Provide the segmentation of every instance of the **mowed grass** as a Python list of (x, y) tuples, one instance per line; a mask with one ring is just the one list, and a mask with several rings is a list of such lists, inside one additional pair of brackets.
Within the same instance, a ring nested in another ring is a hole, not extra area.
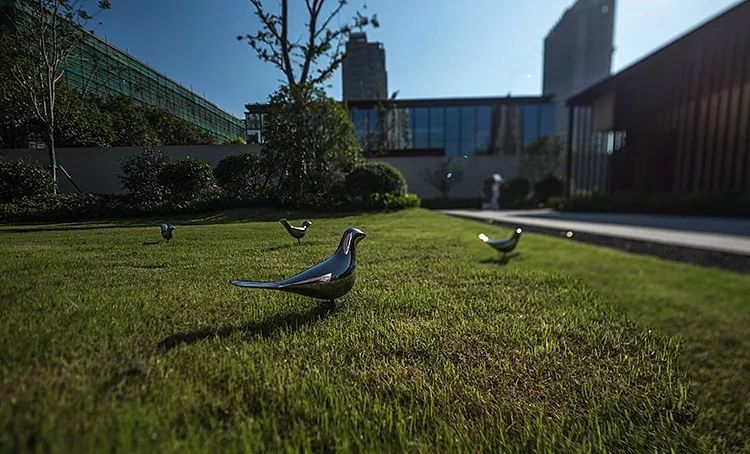
[[(476, 235), (504, 236), (509, 231), (418, 209), (398, 213), (312, 219), (315, 223), (300, 247), (277, 222), (225, 222), (221, 219), (180, 222), (173, 243), (156, 245), (159, 229), (150, 223), (0, 227), (0, 445), (3, 451), (123, 452), (313, 450), (384, 451), (673, 450), (741, 449), (748, 438), (750, 280), (748, 276), (668, 262), (536, 235), (525, 234), (517, 256), (503, 266)], [(274, 279), (291, 274), (330, 255), (345, 228), (354, 224), (369, 235), (359, 244), (356, 288), (333, 307), (301, 296), (235, 288), (227, 282), (233, 278)]]

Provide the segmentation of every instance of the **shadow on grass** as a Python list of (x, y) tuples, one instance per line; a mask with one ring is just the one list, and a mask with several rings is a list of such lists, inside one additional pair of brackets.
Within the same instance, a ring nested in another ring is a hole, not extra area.
[(296, 242), (292, 243), (285, 244), (273, 246), (264, 249), (260, 252), (271, 252), (284, 249), (292, 249), (297, 248), (312, 247), (318, 245), (325, 245), (325, 242), (315, 241), (306, 241), (303, 239), (301, 243), (297, 244)]
[(176, 333), (165, 338), (156, 345), (160, 353), (165, 353), (179, 345), (196, 343), (206, 339), (228, 337), (240, 332), (246, 338), (258, 336), (263, 337), (271, 337), (282, 331), (295, 331), (305, 326), (317, 323), (340, 312), (341, 307), (332, 302), (325, 301), (309, 311), (286, 314), (280, 314), (269, 317), (259, 322), (254, 322), (236, 326), (227, 326), (214, 329), (210, 328), (188, 332)]
[[(148, 216), (136, 218), (106, 218), (75, 221), (24, 221), (7, 224), (0, 223), (0, 233), (23, 233), (92, 230), (119, 228), (135, 228), (152, 227), (156, 228), (162, 223), (166, 221), (176, 225), (202, 225), (225, 224), (248, 222), (278, 222), (282, 217), (295, 221), (304, 219), (327, 218), (338, 218), (356, 216), (365, 213), (364, 211), (340, 212), (295, 211), (286, 209), (268, 208), (236, 208), (219, 211), (191, 214)], [(20, 228), (12, 228), (20, 225), (24, 226)]]
[(519, 252), (513, 252), (513, 253), (501, 255), (497, 258), (491, 259), (486, 259), (479, 262), (485, 264), (490, 264), (494, 265), (503, 266), (507, 265), (511, 260), (519, 256)]

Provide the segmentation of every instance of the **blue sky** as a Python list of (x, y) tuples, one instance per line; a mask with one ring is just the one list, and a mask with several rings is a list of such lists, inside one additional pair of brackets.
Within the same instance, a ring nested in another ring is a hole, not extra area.
[[(378, 14), (382, 27), (368, 30), (368, 40), (384, 42), (390, 91), (399, 90), (399, 98), (480, 96), (513, 94), (532, 95), (541, 93), (543, 39), (572, 0), (369, 0), (366, 11)], [(247, 45), (236, 40), (236, 35), (256, 30), (257, 25), (248, 0), (112, 0), (113, 8), (98, 15), (97, 34), (175, 80), (194, 90), (228, 111), (241, 117), (246, 102), (262, 102), (279, 84), (280, 72), (256, 59)], [(718, 13), (735, 4), (738, 0), (618, 0), (615, 24), (615, 49), (612, 71), (618, 71)], [(341, 94), (341, 77), (338, 71), (329, 82), (328, 93), (339, 100)], [(302, 0), (292, 0), (292, 14), (301, 19), (304, 8)], [(362, 1), (350, 0), (352, 7), (361, 5)]]

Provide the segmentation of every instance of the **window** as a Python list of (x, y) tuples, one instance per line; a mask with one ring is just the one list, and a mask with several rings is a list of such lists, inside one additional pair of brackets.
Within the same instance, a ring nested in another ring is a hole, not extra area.
[(523, 146), (524, 148), (533, 142), (539, 137), (540, 123), (540, 110), (538, 105), (527, 105), (523, 107)]
[(540, 128), (539, 135), (550, 135), (554, 134), (555, 130), (555, 110), (553, 104), (544, 104), (540, 106)]
[(444, 138), (445, 134), (444, 119), (444, 108), (440, 107), (429, 108), (429, 148), (438, 148), (442, 149), (445, 148), (445, 143)]
[(429, 148), (429, 112), (427, 108), (415, 108), (411, 110), (411, 126), (413, 138), (413, 148), (420, 149)]
[(352, 111), (352, 119), (355, 131), (359, 139), (362, 140), (366, 137), (367, 133), (367, 111), (360, 109), (356, 109)]
[(461, 120), (460, 154), (465, 156), (472, 155), (476, 149), (476, 113), (477, 109), (476, 106), (464, 106), (460, 108)]
[(490, 154), (491, 129), (491, 120), (492, 110), (491, 106), (479, 106), (477, 109), (476, 136), (476, 153), (481, 154)]
[(445, 152), (446, 156), (456, 156), (460, 155), (460, 137), (461, 123), (460, 125), (461, 114), (458, 107), (445, 107)]

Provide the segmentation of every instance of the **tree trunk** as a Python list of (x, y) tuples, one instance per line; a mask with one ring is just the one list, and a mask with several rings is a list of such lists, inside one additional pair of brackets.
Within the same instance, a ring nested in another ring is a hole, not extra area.
[(48, 129), (48, 152), (50, 167), (52, 175), (53, 181), (53, 195), (58, 195), (57, 165), (56, 156), (54, 136), (54, 128), (53, 126)]

